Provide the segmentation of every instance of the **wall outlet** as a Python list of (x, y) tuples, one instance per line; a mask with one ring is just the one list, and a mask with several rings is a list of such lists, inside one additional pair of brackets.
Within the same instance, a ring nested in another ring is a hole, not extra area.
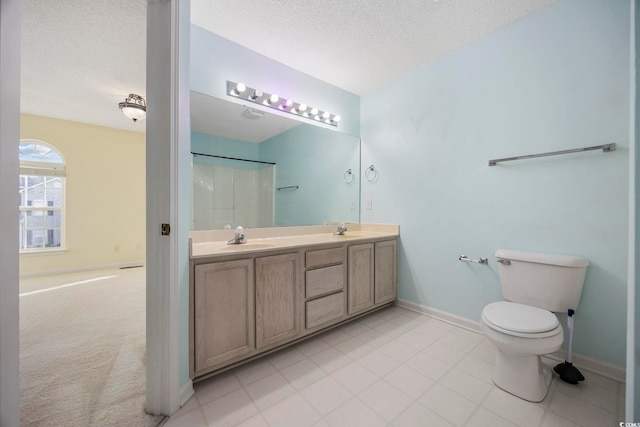
[(118, 245), (114, 245), (114, 249), (113, 247), (114, 252), (119, 252), (120, 250), (120, 246)]
[(349, 209), (353, 210), (356, 210), (356, 201), (352, 201), (351, 204), (351, 208)]
[(366, 200), (366, 209), (368, 210), (372, 210), (372, 200), (370, 199), (368, 200)]
[(135, 250), (137, 251), (141, 251), (142, 249), (141, 243), (137, 243), (135, 246)]

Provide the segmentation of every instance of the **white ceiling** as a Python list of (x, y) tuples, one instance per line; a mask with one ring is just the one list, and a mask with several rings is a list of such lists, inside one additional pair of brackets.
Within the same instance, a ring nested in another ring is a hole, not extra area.
[(287, 0), (191, 0), (191, 22), (232, 41), (357, 95), (364, 95), (386, 82), (404, 75), (441, 56), (481, 38), (553, 2), (555, 0), (321, 0), (309, 1)]
[(117, 105), (131, 93), (146, 95), (146, 0), (22, 0), (21, 57), (21, 112), (129, 130), (144, 132), (146, 121), (134, 123), (122, 114)]
[[(385, 83), (478, 39), (551, 3), (556, 0), (191, 0), (193, 23), (246, 47), (331, 84), (359, 95), (365, 94)], [(26, 113), (143, 132), (146, 121), (134, 123), (123, 116), (117, 106), (130, 92), (145, 96), (146, 0), (22, 0), (22, 47), (21, 110)]]

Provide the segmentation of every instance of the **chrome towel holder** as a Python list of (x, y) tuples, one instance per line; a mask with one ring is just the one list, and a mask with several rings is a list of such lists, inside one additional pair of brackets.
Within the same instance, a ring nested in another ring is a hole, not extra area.
[(495, 166), (499, 162), (504, 162), (508, 161), (519, 160), (542, 157), (565, 154), (596, 150), (602, 149), (603, 152), (610, 152), (616, 150), (616, 143), (610, 143), (610, 144), (572, 149), (550, 152), (528, 155), (519, 156), (504, 158), (489, 160), (488, 166)]
[(378, 175), (378, 172), (373, 164), (371, 164), (365, 171), (365, 177), (369, 182), (373, 182), (377, 179)]
[(483, 264), (487, 265), (488, 264), (488, 260), (487, 258), (483, 258), (475, 259), (469, 258), (465, 255), (460, 255), (458, 259), (459, 261), (475, 263)]
[(354, 183), (355, 177), (350, 167), (344, 174), (343, 177), (344, 181), (348, 184)]

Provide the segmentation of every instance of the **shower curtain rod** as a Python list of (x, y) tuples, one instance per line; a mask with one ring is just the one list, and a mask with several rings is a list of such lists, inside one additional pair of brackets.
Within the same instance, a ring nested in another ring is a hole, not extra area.
[(276, 163), (270, 162), (266, 162), (262, 161), (245, 159), (239, 158), (228, 157), (216, 155), (205, 154), (203, 153), (191, 152), (192, 155), (198, 156), (202, 156), (218, 158), (224, 159), (241, 161), (257, 163), (264, 164), (272, 165), (276, 165)]

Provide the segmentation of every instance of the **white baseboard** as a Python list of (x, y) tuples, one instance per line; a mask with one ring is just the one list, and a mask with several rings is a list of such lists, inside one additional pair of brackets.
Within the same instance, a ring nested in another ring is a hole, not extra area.
[(145, 260), (141, 260), (139, 261), (133, 261), (120, 263), (86, 266), (69, 268), (65, 269), (41, 271), (24, 273), (20, 273), (19, 277), (22, 278), (34, 277), (78, 272), (89, 271), (112, 269), (128, 268), (140, 266), (145, 266)]
[[(396, 305), (434, 318), (474, 332), (481, 333), (480, 323), (476, 321), (462, 317), (437, 309), (419, 304), (402, 298), (398, 298)], [(580, 368), (594, 373), (620, 382), (625, 383), (626, 379), (626, 368), (609, 362), (572, 352), (572, 362)], [(563, 348), (558, 351), (545, 356), (560, 362), (565, 360), (567, 353)]]
[(478, 322), (434, 308), (422, 305), (402, 298), (397, 298), (396, 305), (437, 319), (474, 332), (481, 333), (480, 325)]

